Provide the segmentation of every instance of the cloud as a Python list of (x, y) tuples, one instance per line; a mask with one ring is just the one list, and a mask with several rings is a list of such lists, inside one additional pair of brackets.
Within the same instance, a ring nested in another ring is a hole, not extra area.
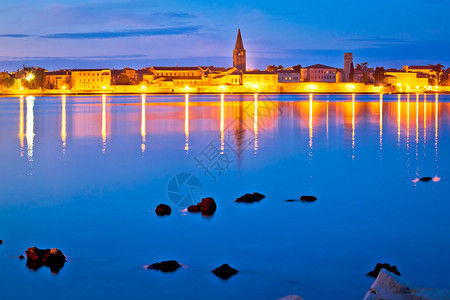
[(60, 56), (56, 57), (44, 56), (0, 56), (0, 60), (6, 61), (29, 60), (97, 60), (120, 59), (138, 59), (147, 58), (147, 56), (143, 54), (134, 54), (130, 55), (107, 55), (85, 56)]
[(32, 35), (24, 34), (0, 34), (0, 37), (18, 38), (32, 37)]
[[(141, 29), (112, 31), (85, 32), (75, 33), (58, 33), (35, 36), (36, 37), (47, 39), (71, 39), (75, 40), (86, 39), (108, 39), (119, 38), (132, 37), (155, 36), (178, 35), (191, 34), (196, 33), (200, 30), (201, 26), (182, 26), (180, 27), (171, 27), (159, 28)], [(22, 38), (33, 37), (33, 35), (23, 34), (0, 34), (0, 37), (17, 38)]]

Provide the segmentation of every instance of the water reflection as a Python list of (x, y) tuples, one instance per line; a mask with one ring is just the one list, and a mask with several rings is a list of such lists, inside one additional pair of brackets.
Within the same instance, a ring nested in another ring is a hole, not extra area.
[(380, 155), (380, 159), (382, 158), (381, 155), (381, 151), (383, 147), (383, 94), (380, 94), (379, 99), (379, 139)]
[(66, 123), (66, 97), (64, 94), (62, 97), (62, 106), (61, 125), (61, 138), (63, 145), (63, 155), (65, 155), (66, 141), (67, 136)]
[[(322, 100), (312, 94), (297, 101), (275, 101), (257, 94), (246, 96), (211, 96), (211, 101), (207, 102), (191, 100), (196, 96), (184, 95), (184, 100), (164, 103), (155, 101), (147, 103), (146, 94), (131, 103), (117, 103), (113, 96), (108, 104), (106, 95), (101, 96), (101, 112), (98, 108), (98, 98), (91, 102), (73, 104), (71, 110), (67, 112), (67, 103), (72, 101), (72, 97), (63, 95), (61, 99), (60, 131), (59, 133), (64, 155), (66, 151), (68, 134), (68, 120), (72, 121), (70, 128), (71, 138), (78, 139), (101, 135), (102, 143), (102, 154), (106, 151), (108, 138), (111, 138), (111, 126), (114, 126), (115, 134), (139, 135), (142, 153), (146, 152), (147, 134), (147, 122), (155, 123), (154, 132), (164, 134), (172, 131), (184, 132), (184, 149), (187, 154), (190, 149), (190, 136), (193, 125), (194, 131), (208, 131), (217, 132), (216, 138), (220, 135), (220, 153), (231, 149), (238, 155), (238, 162), (243, 151), (250, 148), (254, 154), (261, 150), (261, 143), (270, 138), (279, 125), (285, 124), (290, 127), (290, 132), (298, 137), (307, 139), (305, 145), (310, 161), (318, 149), (334, 146), (329, 141), (344, 133), (344, 142), (351, 139), (349, 151), (354, 161), (357, 148), (356, 133), (362, 131), (361, 136), (374, 131), (375, 138), (379, 144), (379, 155), (381, 160), (385, 149), (385, 140), (396, 141), (397, 147), (415, 151), (416, 165), (419, 160), (419, 150), (423, 145), (425, 154), (428, 130), (434, 129), (434, 154), (437, 167), (439, 140), (439, 115), (441, 107), (447, 108), (450, 104), (445, 102), (439, 104), (439, 95), (435, 95), (434, 106), (423, 94), (423, 107), (421, 96), (417, 93), (415, 107), (410, 95), (387, 96), (382, 94), (377, 97), (372, 97), (370, 101), (361, 101), (359, 95), (351, 95), (351, 102), (345, 101)], [(34, 159), (35, 114), (34, 110), (35, 98), (31, 96), (25, 98), (21, 97), (19, 103), (19, 132), (20, 154), (24, 156), (24, 141), (26, 137), (28, 159), (31, 163)], [(123, 115), (128, 119), (133, 119), (140, 124), (139, 129), (128, 124), (120, 124)], [(127, 110), (127, 105), (140, 106), (136, 113)], [(415, 118), (415, 133), (410, 132), (412, 124)], [(410, 142), (414, 133), (415, 150)], [(181, 122), (173, 122), (173, 120), (184, 120), (184, 127), (180, 126)], [(268, 108), (274, 110), (269, 114), (265, 113)], [(423, 128), (423, 141), (419, 138)], [(296, 131), (296, 126), (306, 131)], [(408, 156), (408, 169), (411, 162)], [(415, 177), (420, 173), (417, 168)], [(147, 112), (147, 107), (153, 108)], [(116, 117), (111, 114), (121, 114)], [(226, 103), (227, 97), (231, 100)], [(434, 117), (434, 122), (429, 121)]]
[(221, 103), (220, 120), (220, 127), (221, 141), (220, 154), (224, 154), (224, 94), (221, 94), (220, 103)]
[(187, 154), (189, 150), (189, 94), (185, 94), (185, 124), (184, 128), (185, 134), (185, 146), (184, 150), (185, 150)]
[(33, 96), (27, 96), (26, 99), (26, 105), (27, 109), (26, 118), (26, 132), (27, 148), (28, 160), (29, 162), (33, 162), (34, 140), (34, 107), (35, 97)]
[(20, 157), (23, 157), (24, 139), (25, 135), (24, 130), (24, 97), (22, 96), (20, 96), (20, 106), (19, 125), (19, 132), (20, 150)]
[(352, 159), (356, 158), (355, 157), (355, 94), (352, 94)]
[(141, 138), (142, 136), (141, 149), (142, 153), (144, 153), (146, 148), (146, 96), (144, 93), (141, 97)]
[(106, 141), (107, 137), (106, 128), (106, 95), (103, 95), (102, 98), (102, 126), (101, 130), (102, 140), (102, 153), (104, 154), (106, 150)]
[(256, 154), (258, 149), (258, 94), (255, 94), (254, 97), (254, 154)]

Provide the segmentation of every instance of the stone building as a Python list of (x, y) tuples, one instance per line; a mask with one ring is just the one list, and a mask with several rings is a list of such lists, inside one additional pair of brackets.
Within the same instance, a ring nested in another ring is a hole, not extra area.
[(59, 71), (45, 72), (44, 87), (47, 89), (69, 89), (72, 87), (71, 76), (71, 71), (69, 70), (57, 70)]
[(257, 88), (269, 86), (273, 86), (277, 85), (278, 81), (278, 74), (274, 72), (262, 71), (247, 71), (242, 73), (242, 81), (244, 86), (248, 88)]
[(390, 69), (385, 72), (384, 82), (392, 86), (396, 86), (403, 89), (406, 91), (413, 89), (421, 89), (428, 86), (428, 79), (426, 75), (418, 73), (412, 72), (408, 72), (397, 70)]
[(350, 73), (351, 67), (353, 63), (353, 53), (344, 53), (344, 76), (343, 81), (345, 82), (349, 82), (350, 80)]
[(301, 69), (301, 81), (304, 82), (325, 82), (336, 83), (338, 80), (337, 72), (337, 68), (335, 68), (320, 64), (315, 64)]
[(291, 70), (281, 70), (277, 72), (278, 76), (278, 82), (300, 82), (300, 73), (299, 71)]
[(241, 71), (246, 71), (246, 51), (244, 48), (241, 35), (240, 29), (239, 28), (236, 41), (235, 48), (233, 51), (233, 67)]
[(111, 69), (74, 69), (71, 73), (72, 83), (73, 87), (73, 91), (92, 91), (96, 92), (109, 89), (111, 84)]

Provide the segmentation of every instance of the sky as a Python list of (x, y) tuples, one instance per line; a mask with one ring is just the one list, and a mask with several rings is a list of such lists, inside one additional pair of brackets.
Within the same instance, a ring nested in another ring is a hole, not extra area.
[(285, 1), (281, 2), (264, 0), (245, 1), (181, 0), (170, 1), (152, 0), (60, 0), (54, 1), (16, 0), (3, 3), (0, 7), (0, 70), (14, 71), (24, 64), (28, 66), (40, 66), (51, 70), (63, 68), (140, 68), (150, 66), (195, 66), (199, 65), (232, 66), (232, 55), (238, 28), (241, 29), (244, 45), (247, 51), (247, 67), (251, 69), (264, 69), (268, 64), (282, 65), (286, 67), (299, 64), (304, 66), (319, 63), (343, 68), (343, 52), (354, 52), (354, 63), (368, 62), (371, 67), (379, 66), (400, 68), (405, 65), (442, 63), (445, 67), (450, 67), (450, 24), (447, 18), (450, 12), (450, 0), (393, 0), (365, 1), (355, 0)]

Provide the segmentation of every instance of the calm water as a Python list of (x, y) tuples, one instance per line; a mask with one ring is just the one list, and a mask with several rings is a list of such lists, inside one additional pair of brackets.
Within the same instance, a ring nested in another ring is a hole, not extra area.
[[(450, 153), (450, 96), (384, 95), (382, 105), (378, 95), (341, 95), (219, 96), (129, 96), (5, 97), (0, 100), (0, 236), (5, 242), (0, 247), (0, 287), (2, 299), (78, 299), (82, 298), (137, 299), (274, 299), (295, 293), (307, 299), (361, 299), (374, 280), (365, 276), (378, 261), (395, 264), (406, 279), (417, 284), (438, 288), (450, 288), (450, 202), (448, 198)], [(180, 194), (215, 198), (219, 208), (211, 219), (185, 212), (173, 205), (168, 197), (168, 183), (178, 173), (191, 173), (201, 184), (201, 189), (181, 187)], [(17, 256), (31, 246), (60, 249), (70, 258), (59, 274), (53, 275), (47, 267), (31, 272)], [(169, 274), (143, 269), (144, 264), (175, 258), (187, 267)], [(227, 282), (215, 277), (210, 271), (226, 262), (241, 271)], [(255, 191), (265, 194), (267, 198), (251, 205), (233, 203), (238, 196)], [(168, 203), (175, 209), (170, 217), (159, 218), (153, 211), (158, 203)], [(319, 197), (315, 203), (285, 202), (309, 194)], [(436, 182), (413, 182), (421, 176), (432, 176)]]

